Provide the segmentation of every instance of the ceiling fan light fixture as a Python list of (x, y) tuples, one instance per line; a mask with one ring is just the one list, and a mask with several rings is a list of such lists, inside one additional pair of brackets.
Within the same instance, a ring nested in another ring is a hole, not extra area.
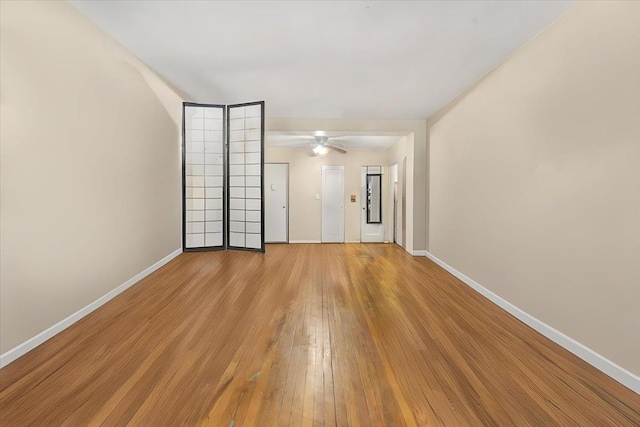
[(322, 145), (323, 146), (327, 143), (329, 138), (326, 136), (315, 136), (316, 142), (318, 145)]
[(328, 148), (323, 145), (319, 144), (317, 144), (313, 149), (314, 153), (315, 153), (318, 155), (323, 155), (327, 153), (328, 152)]

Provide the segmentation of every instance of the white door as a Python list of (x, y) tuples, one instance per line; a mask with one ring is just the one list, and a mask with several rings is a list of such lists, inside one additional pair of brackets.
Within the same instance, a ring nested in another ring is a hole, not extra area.
[(265, 167), (264, 171), (265, 175), (265, 243), (288, 243), (288, 169), (289, 165), (285, 163), (265, 163)]
[(322, 166), (322, 243), (344, 243), (344, 166)]
[(384, 228), (382, 218), (383, 194), (383, 178), (384, 168), (381, 166), (363, 166), (361, 169), (361, 200), (362, 204), (361, 211), (361, 242), (384, 242)]

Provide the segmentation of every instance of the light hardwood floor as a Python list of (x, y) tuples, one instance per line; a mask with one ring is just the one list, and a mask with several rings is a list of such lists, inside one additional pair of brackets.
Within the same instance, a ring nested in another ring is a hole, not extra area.
[(350, 244), (346, 245), (269, 245), (265, 254), (232, 251), (183, 254), (106, 305), (9, 366), (0, 371), (0, 426), (174, 425), (223, 426), (256, 425), (399, 426), (429, 425), (640, 426), (640, 397), (510, 316), (424, 257), (414, 258), (392, 244)]

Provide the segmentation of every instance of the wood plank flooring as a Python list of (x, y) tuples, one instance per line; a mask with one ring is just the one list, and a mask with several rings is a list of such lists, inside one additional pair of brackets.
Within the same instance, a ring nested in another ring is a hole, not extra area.
[(285, 425), (342, 426), (458, 426), (477, 425), (640, 426), (640, 397), (516, 320), (424, 257), (413, 258), (393, 244), (352, 244), (344, 245), (269, 245), (266, 254), (235, 252), (185, 253), (84, 319), (0, 371), (0, 426), (188, 425), (195, 426)]

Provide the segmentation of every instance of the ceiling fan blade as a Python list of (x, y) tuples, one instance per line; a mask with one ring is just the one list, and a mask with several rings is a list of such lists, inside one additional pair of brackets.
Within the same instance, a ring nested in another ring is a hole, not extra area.
[(346, 155), (347, 151), (341, 148), (334, 146), (330, 144), (325, 144), (324, 146), (332, 150), (339, 152)]

